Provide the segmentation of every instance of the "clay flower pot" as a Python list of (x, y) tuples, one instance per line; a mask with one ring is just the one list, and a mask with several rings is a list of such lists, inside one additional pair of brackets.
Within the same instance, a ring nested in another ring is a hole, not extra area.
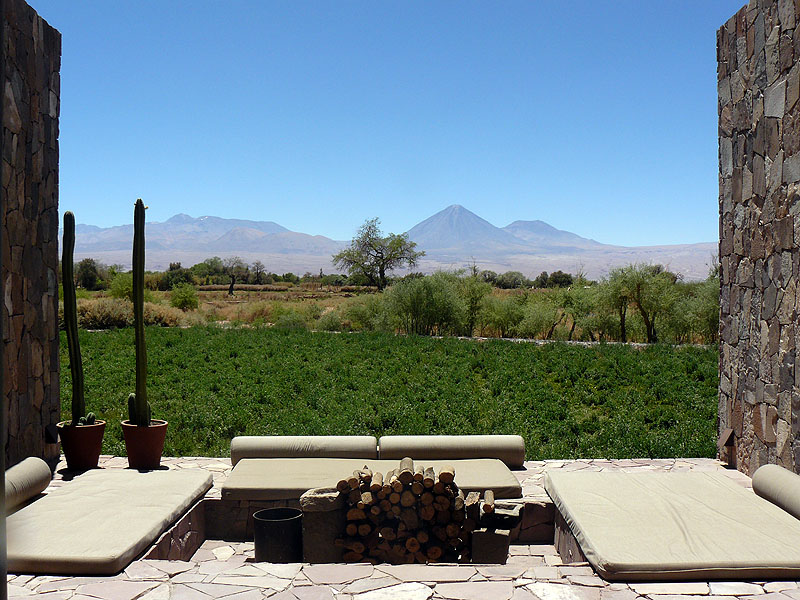
[(121, 422), (130, 468), (141, 470), (151, 470), (159, 468), (165, 440), (168, 422), (163, 420), (152, 419), (148, 427), (133, 425), (127, 420)]
[(80, 471), (97, 468), (99, 459), (106, 422), (98, 419), (94, 424), (73, 426), (67, 420), (57, 424), (58, 431), (67, 464), (69, 470)]

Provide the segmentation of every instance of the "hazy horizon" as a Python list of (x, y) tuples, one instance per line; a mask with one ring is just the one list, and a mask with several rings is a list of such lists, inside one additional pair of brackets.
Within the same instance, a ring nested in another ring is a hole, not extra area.
[[(400, 234), (405, 233), (424, 220), (449, 208), (456, 207), (463, 208), (482, 218), (483, 216), (462, 205), (456, 203), (441, 207), (428, 215), (420, 215), (419, 220), (406, 230), (391, 229), (378, 215), (367, 216), (355, 225), (351, 234), (345, 238), (336, 238), (324, 232), (295, 230), (287, 227), (288, 231), (307, 234), (314, 236), (323, 236), (335, 241), (348, 242), (354, 237), (358, 228), (367, 220), (375, 217), (379, 218), (381, 230), (386, 234), (391, 233)], [(267, 218), (261, 219), (248, 219), (240, 217), (229, 217), (217, 214), (203, 214), (193, 215), (187, 212), (178, 212), (162, 220), (147, 220), (147, 224), (163, 224), (177, 217), (186, 216), (193, 219), (218, 218), (229, 220), (244, 220), (260, 222), (272, 222), (281, 226), (285, 226), (276, 220)], [(519, 217), (504, 224), (493, 223), (486, 219), (492, 225), (498, 228), (504, 228), (518, 221), (530, 222), (535, 221), (542, 222), (553, 227), (552, 223), (540, 219)], [(106, 228), (133, 226), (132, 220), (127, 223), (118, 223), (105, 226), (100, 226), (96, 224), (82, 221), (76, 217), (78, 225)], [(674, 244), (640, 244), (644, 246), (681, 245), (688, 244), (717, 243), (717, 238), (707, 240), (698, 240), (686, 242), (678, 242)], [(608, 242), (596, 235), (589, 235), (575, 234), (608, 245), (622, 245)], [(576, 232), (555, 227), (561, 231)], [(61, 223), (58, 230), (61, 231)]]

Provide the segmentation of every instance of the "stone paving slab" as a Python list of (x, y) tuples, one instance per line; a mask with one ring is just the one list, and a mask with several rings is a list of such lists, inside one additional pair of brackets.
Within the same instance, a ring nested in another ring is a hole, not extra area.
[[(31, 600), (319, 600), (702, 600), (800, 600), (800, 581), (760, 582), (723, 582), (609, 583), (598, 577), (587, 563), (564, 565), (551, 544), (512, 545), (507, 565), (342, 565), (272, 564), (255, 562), (253, 542), (236, 543), (207, 539), (188, 562), (144, 559), (133, 562), (124, 572), (112, 577), (83, 577), (8, 575), (9, 597)], [(525, 468), (515, 472), (523, 487), (525, 498), (547, 498), (542, 486), (545, 470), (642, 471), (722, 471), (743, 486), (750, 487), (750, 479), (735, 471), (724, 470), (719, 461), (709, 459), (615, 460), (593, 460), (525, 462)], [(167, 468), (207, 470), (213, 474), (214, 486), (207, 497), (219, 498), (219, 488), (232, 468), (227, 458), (164, 458)], [(102, 468), (126, 468), (126, 458), (105, 456), (100, 459)], [(61, 463), (50, 489), (69, 483), (70, 475)]]

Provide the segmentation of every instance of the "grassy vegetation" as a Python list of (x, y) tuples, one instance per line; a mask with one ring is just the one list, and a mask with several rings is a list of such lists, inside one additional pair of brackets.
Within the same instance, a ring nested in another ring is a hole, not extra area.
[[(499, 341), (478, 342), (373, 333), (344, 334), (253, 328), (194, 327), (186, 329), (148, 328), (149, 392), (154, 417), (170, 420), (165, 455), (227, 456), (231, 437), (244, 434), (370, 434), (515, 433), (525, 437), (528, 458), (712, 456), (715, 452), (717, 352), (710, 348), (653, 346), (643, 350), (617, 345), (582, 347), (556, 343), (540, 346)], [(87, 408), (108, 421), (103, 452), (124, 455), (119, 422), (123, 418), (127, 395), (134, 389), (134, 351), (132, 328), (99, 332), (79, 332), (85, 367)], [(64, 414), (67, 419), (71, 392), (66, 341), (62, 336), (61, 394)]]

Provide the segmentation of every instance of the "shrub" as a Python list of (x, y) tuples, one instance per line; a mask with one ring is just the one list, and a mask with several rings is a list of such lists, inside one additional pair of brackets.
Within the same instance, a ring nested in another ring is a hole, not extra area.
[(274, 327), (279, 330), (288, 331), (298, 331), (307, 329), (307, 324), (302, 315), (294, 311), (290, 311), (281, 315), (275, 322)]
[(342, 307), (342, 316), (355, 330), (394, 332), (395, 328), (392, 316), (387, 309), (384, 295), (370, 294), (351, 299)]
[(110, 290), (110, 294), (113, 298), (122, 299), (127, 299), (128, 301), (132, 301), (133, 293), (132, 289), (133, 285), (132, 273), (117, 273), (111, 281)]
[(157, 325), (167, 327), (176, 327), (183, 323), (184, 312), (176, 308), (145, 302), (144, 307), (144, 317), (145, 325)]
[[(133, 294), (133, 277), (131, 272), (126, 273), (117, 273), (111, 281), (110, 289), (110, 293), (113, 298), (121, 299), (125, 299), (132, 302)], [(153, 302), (154, 298), (151, 289), (144, 289), (144, 298), (145, 302)]]
[(336, 311), (331, 310), (322, 315), (317, 322), (316, 328), (320, 331), (342, 331), (342, 321)]
[(515, 329), (516, 336), (530, 338), (540, 338), (545, 339), (550, 335), (552, 330), (559, 319), (559, 312), (557, 306), (547, 296), (540, 294), (535, 294), (525, 306), (523, 310), (523, 317)]
[(246, 306), (246, 313), (244, 318), (250, 322), (260, 321), (261, 322), (267, 322), (271, 320), (273, 313), (273, 303), (264, 301), (259, 301), (257, 302), (249, 303)]
[(484, 319), (487, 324), (497, 330), (500, 337), (507, 337), (522, 320), (524, 315), (523, 311), (523, 307), (518, 299), (512, 296), (500, 297), (492, 295), (485, 298), (484, 305)]
[(184, 311), (192, 309), (193, 310), (198, 308), (198, 296), (194, 286), (188, 283), (182, 283), (174, 286), (170, 294), (170, 305)]
[(317, 302), (306, 304), (303, 308), (303, 312), (305, 317), (309, 320), (314, 321), (319, 319), (322, 315), (323, 309)]
[(458, 291), (464, 305), (464, 321), (462, 334), (469, 336), (473, 336), (475, 327), (479, 324), (480, 314), (484, 298), (491, 293), (491, 285), (487, 282), (483, 281), (479, 276), (468, 276), (460, 278), (458, 286)]
[(458, 290), (459, 278), (452, 274), (440, 272), (426, 277), (403, 279), (394, 285), (386, 292), (389, 309), (399, 321), (401, 329), (406, 332), (421, 335), (444, 334), (462, 331), (466, 310)]
[[(80, 328), (90, 330), (131, 327), (133, 323), (133, 312), (132, 303), (125, 300), (110, 298), (97, 298), (86, 300), (79, 300), (77, 304), (78, 324)], [(184, 324), (184, 312), (174, 308), (145, 302), (144, 309), (145, 325), (155, 325), (172, 327)], [(59, 305), (59, 326), (63, 329), (63, 307)]]
[(78, 324), (81, 329), (106, 329), (132, 326), (133, 320), (132, 304), (124, 300), (104, 298), (85, 300), (77, 302)]

